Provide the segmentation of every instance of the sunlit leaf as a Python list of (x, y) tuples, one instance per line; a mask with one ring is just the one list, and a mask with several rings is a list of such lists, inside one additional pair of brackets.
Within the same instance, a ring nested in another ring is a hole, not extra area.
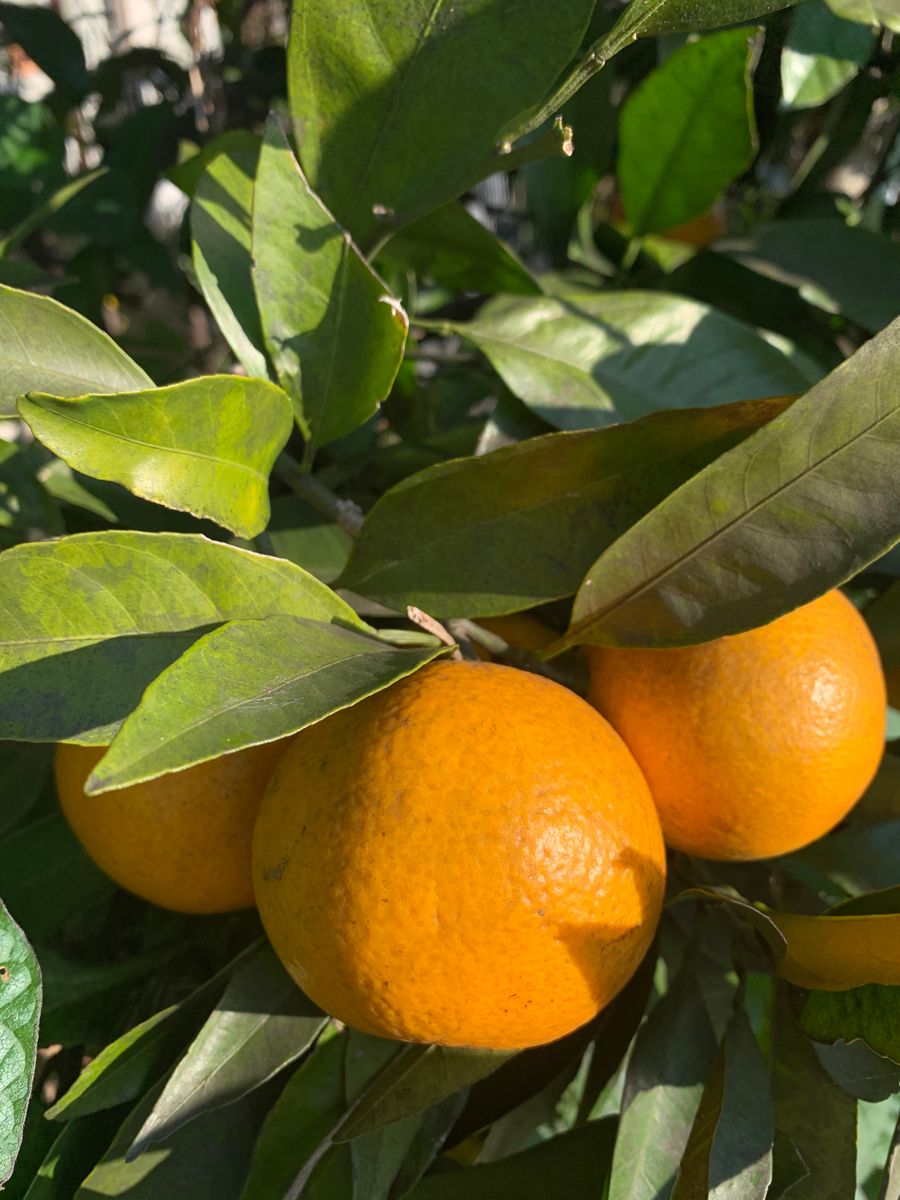
[(312, 448), (324, 444), (359, 427), (387, 396), (401, 362), (408, 326), (407, 315), (310, 187), (275, 120), (269, 120), (259, 160), (253, 202), (252, 273), (264, 336), (277, 376), (294, 401), (298, 420)]
[(779, 416), (689, 480), (615, 542), (590, 569), (578, 593), (566, 642), (656, 646), (691, 644), (734, 633), (766, 623), (835, 587), (885, 552), (900, 536), (897, 514), (900, 497), (900, 474), (894, 469), (900, 425), (900, 319)]
[(0, 1078), (3, 1086), (0, 1095), (0, 1186), (9, 1179), (19, 1150), (35, 1065), (41, 1004), (41, 979), (37, 961), (22, 931), (0, 901)]
[(714, 34), (683, 46), (641, 82), (622, 107), (620, 118), (618, 172), (624, 207), (634, 235), (665, 231), (703, 213), (728, 183), (746, 169), (754, 153), (755, 132), (749, 78), (749, 30), (740, 29)]
[(76, 396), (94, 392), (130, 391), (154, 386), (149, 376), (103, 332), (76, 312), (47, 297), (0, 285), (0, 415), (14, 415), (17, 398), (30, 391), (41, 390), (57, 395)]
[(19, 400), (18, 410), (38, 438), (73, 469), (89, 476), (118, 483), (142, 498), (212, 520), (242, 536), (253, 537), (265, 528), (269, 519), (269, 474), (292, 429), (291, 406), (285, 393), (265, 380), (213, 375), (154, 390), (117, 395), (94, 395), (66, 398), (33, 392)]

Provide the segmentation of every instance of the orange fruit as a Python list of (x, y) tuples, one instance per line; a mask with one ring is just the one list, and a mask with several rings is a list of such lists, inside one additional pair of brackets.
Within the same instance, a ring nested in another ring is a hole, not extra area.
[(73, 831), (93, 861), (120, 886), (164, 908), (187, 913), (219, 913), (250, 907), (254, 904), (250, 858), (253, 826), (266, 784), (287, 743), (283, 740), (243, 750), (151, 781), (94, 796), (84, 795), (84, 783), (105, 752), (105, 746), (58, 745), (54, 765), (60, 805)]
[(667, 843), (677, 849), (709, 859), (753, 860), (789, 853), (819, 838), (844, 818), (870, 783), (883, 753), (886, 711), (885, 685), (876, 646), (862, 617), (842, 593), (834, 591), (760, 628), (700, 645), (671, 649), (588, 648), (591, 675), (589, 699), (619, 731), (645, 774), (658, 809)]
[(300, 733), (273, 775), (257, 821), (253, 851), (257, 906), (276, 952), (299, 984), (323, 1009), (358, 1029), (387, 1038), (509, 1050), (550, 1041), (585, 1023), (618, 992), (634, 971), (652, 939), (662, 901), (665, 865), (660, 829), (646, 783), (624, 744), (606, 722), (575, 694), (545, 678), (494, 663), (437, 663)]

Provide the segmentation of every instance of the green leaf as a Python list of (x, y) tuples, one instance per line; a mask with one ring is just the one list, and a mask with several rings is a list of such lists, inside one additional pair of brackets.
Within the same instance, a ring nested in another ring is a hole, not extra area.
[(876, 39), (875, 31), (867, 26), (838, 17), (823, 0), (809, 0), (798, 6), (793, 14), (781, 58), (782, 99), (785, 107), (793, 110), (815, 107), (825, 103), (839, 92), (871, 55)]
[(149, 376), (103, 332), (72, 310), (47, 297), (0, 285), (0, 415), (15, 415), (17, 397), (32, 390), (45, 390), (57, 395), (81, 395), (91, 392), (130, 391), (154, 386)]
[(419, 0), (373, 6), (361, 0), (345, 0), (325, 7), (295, 3), (288, 52), (288, 87), (290, 106), (304, 170), (313, 188), (362, 246), (368, 247), (384, 232), (394, 229), (458, 196), (485, 175), (503, 167), (497, 151), (504, 129), (522, 110), (546, 94), (577, 51), (593, 10), (593, 0), (521, 0), (511, 20), (509, 10), (489, 0), (463, 0), (451, 5)]
[(229, 979), (259, 949), (260, 943), (253, 943), (178, 1004), (162, 1010), (127, 1031), (103, 1049), (85, 1067), (72, 1085), (47, 1112), (48, 1119), (73, 1120), (135, 1100), (166, 1071), (208, 1013)]
[(872, 25), (882, 24), (893, 32), (900, 32), (900, 13), (896, 8), (893, 0), (827, 0), (828, 5), (835, 14), (847, 20)]
[(41, 1045), (59, 1043), (66, 1046), (76, 1046), (86, 1041), (96, 1025), (98, 1014), (108, 1012), (112, 1005), (120, 1004), (136, 980), (143, 979), (165, 965), (172, 953), (167, 949), (130, 956), (119, 962), (103, 965), (87, 965), (66, 957), (46, 946), (37, 946), (43, 980), (44, 998), (41, 1022)]
[(0, 834), (4, 834), (22, 818), (37, 801), (49, 779), (52, 763), (51, 747), (26, 743), (6, 742), (3, 746), (0, 763)]
[(332, 583), (345, 567), (353, 541), (345, 529), (334, 521), (329, 520), (295, 495), (283, 495), (272, 500), (272, 516), (267, 531), (276, 554), (293, 562), (326, 583)]
[(820, 1063), (812, 1046), (793, 1016), (786, 990), (782, 986), (776, 994), (773, 1045), (773, 1090), (776, 1136), (774, 1170), (776, 1181), (782, 1168), (779, 1159), (790, 1156), (789, 1151), (799, 1157), (809, 1173), (783, 1192), (784, 1200), (845, 1200), (855, 1194), (855, 1169), (857, 1101), (834, 1084)]
[(260, 155), (253, 201), (253, 278), (266, 344), (279, 380), (294, 400), (298, 421), (312, 449), (353, 431), (373, 414), (389, 392), (402, 358), (408, 327), (407, 315), (309, 186), (274, 117), (269, 121)]
[(0, 1077), (4, 1086), (0, 1100), (0, 1186), (10, 1178), (20, 1145), (36, 1060), (38, 1030), (41, 1008), (41, 979), (37, 961), (23, 933), (0, 901)]
[(819, 1042), (830, 1043), (860, 1039), (877, 1053), (900, 1064), (900, 986), (870, 984), (862, 987), (839, 991), (809, 991), (800, 1014), (800, 1023), (809, 1036)]
[(14, 443), (0, 439), (0, 530), (32, 531), (38, 530), (44, 533), (62, 533), (62, 521), (48, 493), (36, 477), (23, 449)]
[[(247, 173), (252, 184), (260, 141), (259, 135), (243, 129), (236, 129), (227, 131), (214, 137), (198, 150), (195, 144), (189, 141), (181, 142), (179, 146), (179, 161), (165, 172), (166, 177), (188, 196), (194, 198), (201, 180), (214, 160), (223, 154), (240, 155), (246, 151), (252, 152)], [(249, 215), (251, 205), (247, 204), (242, 206)], [(252, 198), (252, 189), (246, 196)], [(249, 219), (244, 227), (249, 229)]]
[(802, 392), (821, 375), (817, 368), (785, 354), (783, 346), (735, 320), (694, 301), (661, 293), (610, 291), (541, 298), (498, 298), (483, 307), (474, 321), (452, 325), (453, 330), (480, 347), (510, 389), (544, 420), (561, 429), (582, 429), (633, 419), (660, 409), (702, 406)]
[(287, 973), (269, 946), (265, 945), (234, 974), (206, 1022), (177, 1066), (142, 1124), (126, 1155), (127, 1162), (135, 1159), (157, 1143), (166, 1141), (180, 1128), (223, 1106), (231, 1105), (273, 1078), (281, 1069), (302, 1056), (330, 1019), (307, 999)]
[(116, 725), (136, 707), (144, 688), (195, 640), (200, 630), (230, 620), (255, 619), (277, 613), (362, 625), (351, 608), (320, 582), (292, 564), (191, 535), (157, 534), (112, 531), (77, 535), (57, 541), (24, 545), (0, 554), (0, 602), (6, 615), (0, 641), (0, 736), (42, 740), (109, 741)]
[(635, 1041), (626, 1072), (619, 1131), (613, 1161), (609, 1200), (655, 1200), (670, 1193), (716, 1051), (714, 1034), (696, 978), (693, 956), (686, 957), (671, 989), (656, 1003)]
[(838, 1085), (855, 1097), (868, 1103), (879, 1102), (900, 1091), (900, 1066), (875, 1052), (861, 1038), (847, 1042), (841, 1039), (833, 1044), (821, 1044), (816, 1046), (816, 1053), (821, 1063)]
[(772, 1177), (773, 1112), (768, 1068), (743, 1007), (735, 1010), (700, 1103), (671, 1200), (765, 1200)]
[(253, 537), (266, 528), (270, 514), (268, 495), (269, 475), (276, 457), (288, 440), (293, 426), (291, 407), (286, 394), (269, 382), (230, 375), (212, 375), (149, 391), (64, 398), (33, 392), (18, 401), (18, 410), (37, 438), (74, 469), (93, 477), (118, 483), (144, 499), (211, 520), (241, 536)]
[(835, 218), (809, 218), (758, 225), (748, 237), (723, 243), (719, 248), (754, 270), (798, 289), (805, 299), (828, 311), (840, 314), (871, 332), (877, 332), (894, 320), (900, 312), (900, 245), (891, 239), (861, 227), (850, 227)]
[(70, 1200), (82, 1180), (105, 1151), (121, 1120), (121, 1115), (114, 1112), (105, 1112), (68, 1124), (57, 1134), (23, 1195), (21, 1200)]
[(615, 1120), (607, 1118), (567, 1132), (500, 1160), (459, 1170), (449, 1170), (427, 1176), (408, 1195), (409, 1200), (526, 1200), (559, 1200), (594, 1200), (605, 1195), (616, 1132)]
[(221, 330), (236, 356), (250, 376), (267, 377), (269, 372), (260, 317), (253, 288), (251, 243), (253, 192), (261, 142), (255, 135), (243, 134), (244, 142), (222, 151), (209, 162), (196, 185), (190, 216), (193, 263), (198, 283)]
[[(372, 1132), (355, 1138), (350, 1146), (353, 1178), (353, 1200), (386, 1200), (394, 1180), (421, 1128), (423, 1113), (417, 1112)], [(350, 1029), (347, 1036), (344, 1070), (345, 1096), (349, 1105), (353, 1105), (381, 1070), (398, 1052), (394, 1043)]]
[(345, 1108), (343, 1070), (345, 1038), (329, 1037), (325, 1032), (307, 1059), (292, 1076), (266, 1119), (256, 1145), (250, 1171), (240, 1200), (267, 1200), (284, 1195), (301, 1169), (340, 1118)]
[(620, 119), (618, 173), (625, 211), (635, 236), (665, 231), (705, 212), (724, 187), (747, 168), (754, 154), (755, 133), (749, 77), (750, 45), (746, 28), (718, 33), (684, 45), (641, 82), (622, 107)]
[(894, 468), (894, 441), (900, 430), (900, 323), (896, 322), (770, 423), (689, 480), (613, 544), (590, 569), (576, 598), (566, 644), (588, 641), (611, 645), (667, 646), (695, 643), (731, 634), (771, 621), (843, 582), (887, 550), (899, 537), (900, 476)]
[(430, 467), (393, 488), (371, 509), (354, 548), (341, 583), (394, 608), (412, 604), (447, 617), (500, 614), (574, 593), (597, 553), (699, 469), (781, 411), (789, 401), (755, 401), (733, 405), (653, 414), (636, 422), (602, 430), (548, 434), (488, 454)]
[(132, 1200), (238, 1200), (261, 1125), (277, 1093), (278, 1083), (273, 1087), (257, 1089), (235, 1103), (207, 1113), (179, 1130), (151, 1152), (134, 1161), (127, 1161), (126, 1152), (136, 1133), (155, 1103), (162, 1085), (149, 1092), (126, 1118), (106, 1152), (75, 1193), (74, 1200), (95, 1200), (99, 1198), (125, 1197)]
[(60, 812), (54, 812), (26, 825), (5, 838), (0, 845), (0, 874), (4, 901), (31, 939), (43, 941), (52, 938), (71, 920), (110, 897), (115, 885), (89, 860)]
[(284, 616), (272, 616), (261, 620), (229, 622), (204, 637), (148, 686), (137, 709), (127, 718), (109, 750), (91, 775), (86, 790), (93, 794), (138, 783), (242, 748), (283, 738), (394, 683), (444, 653), (444, 647), (400, 648), (339, 626)]
[(615, 46), (614, 53), (636, 38), (679, 32), (693, 32), (751, 20), (791, 6), (797, 0), (632, 0), (625, 12), (606, 39), (610, 47)]
[(434, 1105), (462, 1088), (488, 1076), (512, 1056), (510, 1052), (473, 1050), (441, 1046), (406, 1045), (392, 1057), (384, 1069), (365, 1090), (333, 1135), (335, 1141), (347, 1141), (382, 1128)]
[[(464, 1089), (408, 1120), (416, 1123), (415, 1131), (403, 1160), (394, 1176), (387, 1193), (388, 1200), (394, 1200), (407, 1194), (419, 1181), (434, 1161), (453, 1131), (466, 1103), (469, 1089)], [(354, 1149), (365, 1144), (366, 1138), (352, 1144)], [(384, 1133), (388, 1135), (393, 1127), (387, 1127)], [(379, 1138), (381, 1134), (372, 1134), (369, 1138)]]
[(540, 294), (540, 286), (515, 254), (459, 203), (452, 203), (426, 215), (391, 238), (379, 254), (378, 261), (415, 273), (450, 289), (485, 293)]
[(900, 819), (872, 825), (854, 825), (831, 834), (785, 860), (787, 866), (799, 865), (806, 868), (811, 868), (851, 895), (894, 887), (897, 881), (897, 864), (900, 859)]
[(898, 1121), (891, 1140), (885, 1165), (879, 1196), (879, 1200), (898, 1200), (900, 1196), (900, 1121)]

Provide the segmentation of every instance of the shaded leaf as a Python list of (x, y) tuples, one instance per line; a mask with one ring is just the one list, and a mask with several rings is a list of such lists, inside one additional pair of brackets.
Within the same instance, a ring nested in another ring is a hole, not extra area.
[(265, 341), (279, 379), (294, 401), (298, 422), (313, 449), (352, 431), (372, 415), (389, 391), (401, 362), (408, 328), (408, 317), (307, 183), (274, 117), (269, 121), (259, 160), (253, 203), (253, 278)]
[(900, 1091), (900, 1066), (871, 1049), (862, 1039), (847, 1041), (840, 1039), (833, 1044), (822, 1044), (815, 1047), (820, 1062), (839, 1086), (852, 1095), (869, 1103), (879, 1102)]
[(451, 289), (488, 293), (541, 294), (539, 285), (515, 254), (460, 203), (452, 203), (426, 215), (391, 238), (378, 257), (378, 261), (409, 270)]
[(779, 1174), (779, 1157), (798, 1157), (809, 1172), (781, 1193), (785, 1200), (846, 1200), (855, 1192), (855, 1169), (857, 1104), (855, 1099), (834, 1084), (820, 1063), (813, 1047), (793, 1017), (784, 987), (776, 993), (773, 1040), (773, 1091), (776, 1133), (775, 1174)]
[(334, 1141), (346, 1141), (384, 1127), (427, 1108), (459, 1090), (489, 1075), (512, 1056), (508, 1051), (486, 1051), (442, 1046), (406, 1045), (397, 1053), (395, 1047), (388, 1043), (394, 1054), (383, 1069), (361, 1095), (333, 1135)]
[(253, 537), (267, 526), (270, 514), (268, 496), (269, 472), (292, 431), (291, 408), (286, 394), (265, 380), (213, 375), (143, 392), (63, 398), (32, 392), (18, 402), (19, 411), (37, 437), (72, 468), (92, 477), (119, 483), (146, 500), (213, 520), (241, 536)]
[(57, 395), (77, 396), (92, 392), (129, 391), (153, 386), (150, 377), (103, 332), (74, 311), (47, 297), (0, 285), (0, 415), (13, 415), (18, 396), (33, 390), (44, 390)]
[(222, 332), (236, 356), (251, 376), (265, 377), (269, 374), (260, 319), (253, 288), (251, 243), (253, 193), (261, 140), (253, 134), (240, 133), (241, 141), (222, 150), (207, 162), (195, 185), (190, 216), (193, 263), (198, 283)]
[(5, 616), (0, 642), (0, 736), (44, 740), (110, 740), (114, 726), (135, 708), (145, 687), (195, 640), (201, 629), (232, 619), (256, 619), (276, 612), (361, 625), (353, 610), (320, 582), (292, 564), (193, 536), (110, 531), (15, 547), (0, 556), (0, 600)]
[(702, 1097), (672, 1196), (676, 1200), (765, 1200), (772, 1177), (773, 1112), (768, 1069), (744, 1009), (739, 1006), (733, 1014)]
[(897, 880), (897, 864), (900, 859), (900, 819), (872, 825), (851, 826), (833, 833), (785, 860), (787, 866), (799, 865), (812, 868), (848, 894), (854, 894), (895, 887)]
[(839, 92), (871, 55), (876, 39), (875, 31), (863, 24), (843, 19), (834, 13), (823, 0), (814, 0), (797, 6), (793, 14), (781, 58), (782, 99), (786, 108), (795, 109), (814, 107), (825, 103)]
[(26, 814), (35, 803), (49, 780), (52, 763), (52, 752), (49, 746), (25, 743), (5, 742), (0, 757), (0, 834), (4, 833)]
[(70, 920), (111, 896), (115, 886), (88, 858), (60, 812), (54, 812), (16, 830), (0, 842), (0, 877), (4, 901), (31, 939), (41, 941), (54, 937)]
[(340, 1118), (345, 1108), (343, 1068), (345, 1039), (325, 1033), (308, 1057), (292, 1076), (267, 1117), (255, 1147), (250, 1171), (240, 1200), (267, 1200), (284, 1195), (298, 1173)]
[(687, 957), (669, 991), (657, 1002), (638, 1034), (626, 1072), (619, 1131), (613, 1160), (609, 1200), (663, 1200), (671, 1190), (717, 1048), (704, 1001), (696, 982), (693, 957)]
[(104, 1153), (121, 1120), (121, 1113), (104, 1112), (74, 1122), (64, 1127), (56, 1136), (23, 1195), (21, 1200), (70, 1200), (85, 1176)]
[(302, 1055), (330, 1019), (307, 1000), (267, 944), (235, 972), (200, 1032), (174, 1070), (130, 1145), (125, 1159), (131, 1161), (159, 1142), (166, 1142), (178, 1129), (214, 1110), (234, 1103), (273, 1078), (284, 1067)]
[(140, 1126), (154, 1105), (162, 1085), (151, 1090), (125, 1119), (105, 1154), (81, 1184), (72, 1200), (94, 1200), (98, 1197), (126, 1197), (130, 1200), (197, 1200), (201, 1197), (217, 1200), (238, 1200), (260, 1127), (277, 1093), (278, 1083), (273, 1087), (258, 1089), (235, 1103), (205, 1114), (179, 1130), (152, 1152), (132, 1162), (126, 1161), (126, 1152)]
[(441, 644), (426, 648), (400, 648), (339, 626), (284, 616), (272, 616), (262, 620), (229, 622), (203, 637), (147, 688), (138, 707), (124, 722), (111, 747), (91, 775), (86, 790), (91, 794), (136, 783), (253, 745), (278, 740), (403, 678), (445, 651)]
[(409, 1194), (409, 1200), (524, 1200), (554, 1200), (562, 1195), (568, 1200), (593, 1200), (604, 1195), (616, 1133), (616, 1121), (609, 1118), (567, 1132), (501, 1160), (458, 1170), (428, 1175)]
[(38, 1030), (41, 1008), (41, 976), (34, 954), (21, 930), (0, 901), (0, 1078), (4, 1087), (0, 1096), (0, 1186), (10, 1178), (20, 1145), (36, 1060)]
[(542, 418), (561, 429), (583, 429), (634, 419), (659, 409), (704, 406), (803, 392), (820, 374), (809, 364), (795, 361), (753, 329), (694, 301), (661, 293), (610, 291), (541, 298), (499, 298), (483, 306), (475, 320), (451, 326), (485, 353), (508, 387)]
[(468, 1090), (463, 1089), (434, 1105), (412, 1119), (418, 1123), (404, 1159), (389, 1189), (389, 1200), (397, 1200), (406, 1195), (423, 1176), (447, 1141), (466, 1103)]
[[(1, 530), (13, 530), (22, 535), (32, 535), (37, 530), (45, 534), (57, 534), (62, 532), (62, 520), (50, 496), (34, 473), (34, 469), (22, 448), (14, 443), (0, 439), (0, 539), (4, 538)], [(14, 533), (11, 540), (20, 540)]]
[(900, 987), (871, 984), (866, 986), (842, 991), (811, 991), (805, 999), (800, 1016), (800, 1023), (809, 1036), (820, 1042), (832, 1043), (842, 1040), (847, 1043), (860, 1038), (877, 1053), (900, 1065)]
[(405, 0), (400, 4), (373, 6), (358, 0), (323, 7), (295, 4), (288, 51), (288, 91), (295, 132), (305, 172), (315, 190), (362, 246), (369, 247), (380, 235), (455, 197), (503, 163), (496, 151), (504, 129), (518, 113), (546, 93), (577, 51), (592, 12), (593, 0), (559, 0), (550, 7), (541, 0), (522, 0), (513, 12), (495, 0), (464, 0), (452, 5), (433, 4), (433, 0)]
[(718, 249), (758, 272), (799, 289), (804, 298), (832, 312), (837, 312), (872, 332), (880, 331), (900, 314), (900, 246), (894, 241), (862, 227), (850, 227), (835, 218), (808, 218), (757, 225), (747, 238), (721, 243)]
[(726, 185), (747, 168), (754, 154), (755, 132), (749, 84), (749, 36), (746, 28), (715, 34), (684, 45), (641, 82), (623, 105), (620, 116), (618, 174), (624, 207), (634, 235), (665, 231), (705, 212)]
[(326, 583), (332, 583), (340, 574), (347, 562), (353, 540), (343, 527), (327, 518), (295, 496), (287, 495), (274, 498), (272, 502), (272, 516), (267, 531), (277, 555), (292, 561)]
[(73, 1084), (46, 1112), (49, 1119), (72, 1120), (134, 1100), (167, 1069), (208, 1012), (232, 975), (260, 948), (258, 942), (244, 950), (178, 1004), (162, 1010), (133, 1027), (103, 1049), (84, 1068)]
[(58, 1043), (69, 1047), (85, 1041), (95, 1025), (98, 1014), (108, 1010), (112, 1004), (120, 1003), (131, 985), (161, 967), (172, 954), (168, 950), (132, 955), (119, 962), (101, 965), (88, 965), (63, 956), (49, 947), (39, 946), (38, 951), (43, 981), (44, 997), (41, 1021), (41, 1045)]
[(900, 426), (900, 325), (898, 321), (767, 425), (689, 480), (615, 542), (590, 569), (576, 598), (566, 644), (585, 641), (611, 645), (667, 646), (696, 643), (764, 624), (840, 584), (888, 549), (900, 536), (897, 518), (900, 478), (893, 466)]
[(758, 933), (766, 944), (776, 963), (783, 958), (786, 951), (787, 943), (786, 935), (781, 931), (776, 921), (776, 914), (766, 909), (761, 905), (752, 905), (731, 888), (723, 887), (700, 886), (688, 889), (676, 895), (669, 903), (674, 904), (689, 900), (709, 901), (726, 904)]
[(407, 479), (388, 492), (368, 514), (341, 583), (396, 609), (411, 603), (445, 616), (484, 616), (527, 607), (574, 592), (597, 553), (691, 475), (786, 407), (788, 400), (772, 400), (651, 415), (639, 421), (604, 430), (549, 434), (480, 456), (437, 465)]

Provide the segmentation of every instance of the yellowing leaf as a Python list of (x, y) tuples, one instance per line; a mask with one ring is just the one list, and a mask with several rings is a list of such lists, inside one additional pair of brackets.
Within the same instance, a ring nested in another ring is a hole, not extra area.
[(891, 913), (845, 916), (831, 915), (815, 916), (771, 911), (767, 913), (787, 939), (787, 953), (778, 965), (778, 973), (790, 982), (805, 988), (834, 991), (858, 987), (869, 983), (900, 984), (900, 914)]

